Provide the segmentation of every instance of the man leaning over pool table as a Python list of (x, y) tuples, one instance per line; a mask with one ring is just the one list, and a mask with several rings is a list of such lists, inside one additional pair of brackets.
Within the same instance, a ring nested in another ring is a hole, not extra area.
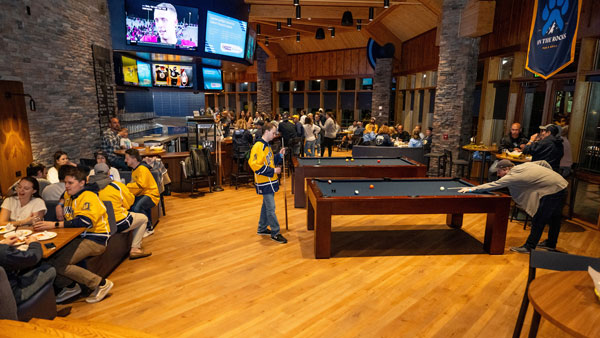
[[(528, 253), (537, 246), (550, 250), (555, 250), (561, 225), (562, 211), (566, 195), (566, 189), (568, 182), (560, 175), (552, 170), (551, 166), (545, 161), (538, 161), (526, 163), (516, 166), (508, 160), (500, 160), (497, 165), (497, 174), (500, 179), (489, 183), (459, 190), (460, 193), (465, 193), (479, 191), (490, 191), (507, 187), (515, 203), (524, 209), (532, 218), (532, 224), (531, 231), (524, 245), (517, 247), (511, 247), (510, 250), (521, 253)], [(546, 224), (549, 225), (548, 239), (538, 244)]]

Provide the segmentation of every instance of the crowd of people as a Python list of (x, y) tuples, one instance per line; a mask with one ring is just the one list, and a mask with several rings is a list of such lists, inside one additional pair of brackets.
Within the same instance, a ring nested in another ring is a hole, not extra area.
[[(84, 287), (90, 292), (86, 299), (88, 303), (98, 302), (104, 299), (113, 286), (112, 282), (85, 268), (81, 262), (87, 258), (101, 255), (105, 251), (112, 233), (132, 233), (132, 242), (128, 258), (133, 260), (150, 256), (151, 252), (143, 247), (143, 238), (153, 234), (151, 211), (159, 202), (160, 195), (157, 182), (151, 172), (152, 167), (143, 159), (137, 149), (126, 149), (124, 158), (115, 157), (114, 150), (121, 148), (119, 119), (113, 118), (109, 129), (104, 132), (103, 149), (95, 153), (95, 164), (93, 168), (72, 163), (65, 152), (57, 151), (53, 157), (53, 165), (49, 168), (37, 161), (30, 163), (26, 170), (26, 176), (18, 180), (9, 190), (0, 207), (0, 227), (15, 229), (0, 241), (0, 265), (6, 270), (17, 304), (24, 302), (51, 280), (57, 292), (56, 300), (59, 304), (81, 293)], [(46, 260), (42, 260), (42, 249), (36, 236), (28, 236), (22, 244), (17, 229), (24, 226), (36, 231), (49, 231), (60, 228), (84, 228), (82, 234)], [(117, 229), (110, 229), (107, 201), (111, 204)], [(126, 184), (121, 180), (120, 172), (117, 168), (131, 171), (131, 181)], [(55, 207), (55, 218), (46, 217), (49, 207)]]

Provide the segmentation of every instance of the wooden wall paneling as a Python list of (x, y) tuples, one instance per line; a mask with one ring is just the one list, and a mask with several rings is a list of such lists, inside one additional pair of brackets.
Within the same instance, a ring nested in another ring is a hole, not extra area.
[(317, 72), (318, 76), (322, 77), (325, 75), (324, 68), (324, 63), (327, 63), (327, 54), (325, 53), (323, 54), (314, 54), (315, 56), (314, 61), (316, 65), (317, 69)]
[(359, 68), (358, 70), (360, 74), (367, 74), (367, 63), (368, 65), (367, 57), (366, 48), (364, 49), (360, 49), (358, 58), (359, 60)]
[(361, 74), (359, 68), (359, 60), (360, 54), (358, 49), (353, 49), (352, 52), (352, 72), (355, 74)]
[(4, 95), (6, 92), (18, 94), (24, 94), (23, 83), (14, 81), (0, 81), (0, 186), (2, 194), (6, 194), (10, 186), (19, 178), (26, 176), (26, 168), (33, 160), (25, 100), (24, 96), (12, 95), (9, 99)]
[(297, 78), (298, 76), (297, 71), (298, 73), (298, 55), (293, 55), (290, 57), (291, 63), (291, 74), (290, 74), (292, 78)]
[(330, 57), (330, 53), (328, 52), (322, 54), (323, 58), (321, 61), (322, 65), (322, 75), (325, 76), (329, 76), (330, 62), (329, 63)]
[(600, 20), (597, 19), (600, 14), (600, 2), (596, 0), (582, 0), (582, 6), (580, 16), (580, 21), (578, 29), (578, 38), (583, 38), (596, 36), (600, 36)]
[(345, 49), (343, 59), (344, 57), (344, 73), (347, 74), (352, 74), (352, 65), (351, 61), (352, 55), (352, 51), (350, 50), (346, 50)]
[(435, 46), (436, 29), (433, 29), (403, 43), (401, 53), (402, 55), (399, 68), (400, 74), (414, 73), (420, 71), (436, 69), (439, 61), (439, 47)]
[(330, 70), (328, 75), (330, 76), (334, 76), (337, 74), (336, 57), (336, 53), (332, 51), (328, 53), (329, 55)]
[(340, 76), (345, 73), (344, 72), (343, 61), (344, 63), (343, 52), (336, 52), (336, 75), (338, 76)]

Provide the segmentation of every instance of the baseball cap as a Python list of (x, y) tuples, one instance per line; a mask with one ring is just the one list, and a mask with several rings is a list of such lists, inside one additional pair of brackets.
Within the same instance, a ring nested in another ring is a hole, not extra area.
[(109, 168), (107, 164), (103, 163), (99, 163), (94, 166), (94, 171), (96, 175), (101, 174), (108, 174), (109, 172)]
[(545, 130), (549, 132), (553, 135), (557, 135), (559, 132), (559, 127), (553, 124), (547, 124), (549, 125), (541, 126), (538, 128), (541, 130)]

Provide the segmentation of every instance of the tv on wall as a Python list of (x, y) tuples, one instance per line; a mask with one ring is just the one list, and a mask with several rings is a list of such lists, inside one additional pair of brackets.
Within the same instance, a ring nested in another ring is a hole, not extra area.
[(138, 71), (137, 64), (136, 60), (125, 56), (121, 56), (122, 65), (123, 73), (123, 84), (128, 85), (138, 85)]
[(157, 64), (153, 64), (154, 86), (176, 87), (183, 88), (193, 88), (193, 66), (189, 65), (177, 65)]
[(148, 63), (137, 60), (137, 69), (139, 84), (139, 86), (147, 87), (151, 87), (152, 85), (151, 65)]
[(255, 53), (256, 43), (256, 33), (252, 28), (248, 29), (248, 35), (246, 44), (245, 57), (245, 58), (248, 62), (253, 63)]
[(239, 20), (223, 15), (211, 11), (207, 11), (206, 35), (205, 44), (205, 52), (243, 59), (245, 50), (247, 26), (247, 22)]
[(198, 9), (184, 6), (176, 5), (166, 2), (161, 3), (147, 0), (126, 0), (125, 3), (127, 38), (127, 44), (146, 46), (191, 50), (196, 50), (198, 43)]
[(205, 90), (223, 90), (222, 71), (219, 69), (202, 67), (204, 87)]

